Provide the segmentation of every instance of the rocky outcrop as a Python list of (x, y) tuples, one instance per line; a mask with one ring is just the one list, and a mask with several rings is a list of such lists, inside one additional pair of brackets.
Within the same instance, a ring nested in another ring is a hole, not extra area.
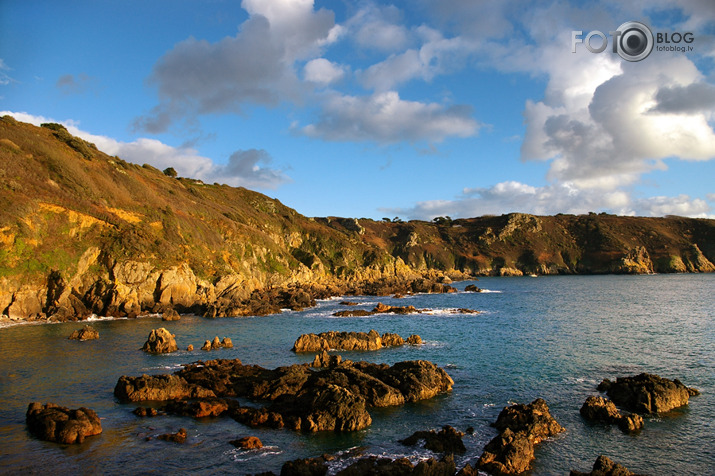
[(311, 363), (311, 367), (317, 368), (326, 367), (335, 367), (340, 365), (342, 361), (342, 357), (339, 355), (330, 355), (326, 350), (316, 355), (313, 362)]
[(81, 341), (99, 339), (99, 334), (97, 330), (93, 327), (89, 325), (85, 325), (82, 329), (75, 330), (67, 339), (73, 340), (77, 340)]
[(387, 347), (404, 345), (406, 342), (413, 345), (421, 342), (421, 338), (415, 334), (411, 336), (406, 340), (396, 334), (386, 333), (381, 336), (376, 330), (371, 330), (367, 333), (361, 332), (341, 332), (331, 331), (318, 334), (303, 334), (296, 341), (292, 349), (295, 352), (317, 352), (331, 350), (358, 351), (372, 351)]
[(597, 457), (591, 472), (586, 473), (573, 470), (570, 472), (570, 476), (639, 476), (620, 464), (614, 462), (603, 454)]
[(643, 428), (643, 418), (636, 414), (621, 414), (613, 402), (602, 397), (594, 396), (589, 396), (579, 411), (583, 418), (589, 421), (610, 424), (616, 424), (623, 431), (627, 433), (637, 431)]
[(671, 410), (688, 404), (690, 396), (694, 396), (700, 394), (696, 389), (687, 387), (677, 379), (671, 380), (652, 374), (643, 373), (638, 375), (629, 377), (618, 377), (615, 382), (605, 379), (598, 386), (598, 391), (605, 391), (614, 403), (636, 413), (656, 413), (667, 412)]
[(245, 449), (259, 449), (263, 447), (263, 444), (259, 438), (254, 436), (241, 437), (243, 438), (230, 441), (230, 445), (231, 444), (238, 448)]
[(178, 312), (172, 308), (165, 310), (162, 315), (162, 321), (175, 321), (180, 320), (180, 316)]
[(171, 334), (166, 328), (160, 328), (158, 329), (153, 329), (150, 333), (144, 345), (141, 350), (146, 352), (155, 354), (164, 353), (169, 353), (177, 351), (178, 347), (175, 340), (175, 335)]
[(166, 413), (197, 418), (217, 417), (229, 411), (229, 409), (237, 407), (237, 405), (233, 400), (219, 399), (204, 399), (192, 401), (180, 400), (171, 401), (161, 408)]
[(464, 290), (466, 292), (475, 292), (479, 293), (484, 291), (472, 283), (471, 285), (467, 285)]
[(450, 426), (444, 426), (438, 433), (434, 430), (424, 431), (417, 431), (407, 438), (399, 441), (404, 445), (415, 446), (421, 439), (425, 442), (423, 447), (437, 453), (465, 454), (466, 448), (462, 440), (464, 433), (458, 431)]
[(518, 474), (527, 470), (534, 459), (534, 445), (549, 437), (555, 435), (565, 430), (551, 415), (546, 402), (542, 399), (536, 399), (530, 405), (517, 404), (504, 408), (493, 425), (500, 433), (485, 446), (484, 450), (477, 463), (478, 468), (493, 474)]
[(450, 476), (455, 474), (456, 470), (456, 465), (452, 454), (449, 454), (438, 460), (433, 457), (413, 465), (407, 458), (392, 460), (388, 458), (374, 457), (361, 458), (346, 468), (336, 473), (336, 476), (390, 475), (402, 475), (406, 476), (410, 475), (419, 476)]
[(82, 443), (86, 437), (101, 434), (102, 428), (100, 419), (93, 410), (83, 407), (73, 410), (50, 403), (43, 405), (38, 402), (33, 402), (28, 407), (26, 414), (26, 421), (29, 431), (40, 439), (65, 444)]
[(333, 314), (335, 317), (363, 317), (372, 316), (378, 314), (396, 314), (403, 315), (419, 313), (423, 312), (425, 310), (417, 309), (413, 306), (394, 306), (386, 305), (382, 303), (379, 303), (370, 311), (362, 309), (339, 311)]
[(224, 337), (222, 341), (219, 341), (218, 335), (214, 337), (213, 341), (206, 340), (204, 344), (201, 348), (201, 350), (215, 350), (223, 348), (233, 348), (232, 340), (228, 337)]
[[(228, 412), (234, 419), (251, 426), (265, 426), (306, 431), (354, 431), (371, 425), (368, 407), (397, 405), (430, 398), (451, 390), (453, 382), (446, 372), (427, 361), (400, 362), (392, 366), (362, 362), (343, 362), (339, 365), (315, 371), (307, 365), (296, 365), (269, 370), (258, 366), (246, 365), (236, 360), (214, 360), (187, 365), (173, 375), (130, 377), (122, 376), (115, 387), (115, 396), (121, 401), (208, 399), (242, 397), (270, 403), (264, 408), (242, 407), (228, 403)], [(179, 407), (179, 414), (193, 414), (183, 402), (166, 406), (167, 412)]]

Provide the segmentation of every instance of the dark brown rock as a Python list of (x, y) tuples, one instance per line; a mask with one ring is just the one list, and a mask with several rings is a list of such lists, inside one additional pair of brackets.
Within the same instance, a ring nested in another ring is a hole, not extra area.
[(487, 444), (477, 463), (478, 468), (494, 474), (517, 474), (527, 470), (534, 458), (534, 445), (549, 437), (556, 435), (565, 430), (551, 415), (544, 399), (536, 399), (530, 405), (517, 404), (504, 408), (493, 425), (501, 433)]
[(476, 293), (482, 292), (482, 289), (478, 288), (476, 285), (472, 284), (465, 286), (465, 292), (478, 292)]
[(228, 337), (224, 337), (222, 341), (218, 340), (220, 339), (216, 335), (212, 341), (206, 340), (204, 344), (201, 348), (201, 350), (215, 350), (223, 348), (232, 348), (233, 346), (232, 340)]
[(414, 335), (410, 335), (406, 341), (407, 344), (412, 345), (420, 345), (423, 343), (422, 339), (419, 335), (413, 334)]
[(621, 414), (613, 402), (602, 397), (593, 396), (589, 396), (584, 403), (580, 410), (580, 414), (587, 420), (609, 424), (617, 424), (622, 431), (627, 432), (639, 431), (643, 426), (643, 418), (636, 414)]
[(324, 457), (318, 457), (316, 458), (301, 459), (285, 462), (281, 469), (280, 476), (326, 476), (328, 469), (327, 462)]
[(165, 310), (162, 315), (162, 321), (176, 321), (180, 320), (180, 316), (178, 312), (172, 308), (168, 308), (170, 309)]
[(166, 441), (178, 443), (182, 444), (186, 442), (187, 436), (188, 436), (186, 428), (180, 428), (177, 433), (172, 433), (162, 434), (157, 437), (158, 439)]
[(620, 464), (614, 462), (604, 455), (600, 455), (594, 463), (592, 471), (587, 473), (573, 470), (570, 472), (570, 476), (639, 476)]
[(428, 449), (437, 453), (450, 453), (463, 454), (467, 451), (462, 441), (463, 433), (458, 431), (450, 426), (444, 426), (438, 433), (434, 430), (424, 431), (418, 431), (414, 433), (409, 437), (399, 442), (409, 446), (414, 446), (421, 440), (425, 440), (424, 448)]
[(246, 449), (259, 449), (263, 447), (263, 445), (260, 439), (254, 436), (241, 437), (243, 438), (230, 441), (231, 444), (239, 448)]
[(666, 379), (653, 374), (642, 373), (638, 375), (629, 377), (620, 377), (614, 382), (606, 379), (599, 384), (598, 389), (605, 392), (615, 404), (637, 413), (654, 413), (667, 412), (675, 408), (689, 404), (689, 396), (699, 394), (697, 390), (687, 387), (677, 379), (673, 380)]
[(26, 421), (29, 431), (40, 439), (65, 444), (82, 443), (86, 437), (100, 434), (102, 430), (100, 419), (93, 410), (83, 407), (73, 410), (51, 403), (43, 405), (38, 402), (33, 402), (28, 407), (26, 414)]
[(341, 364), (343, 358), (339, 355), (330, 355), (326, 350), (321, 353), (316, 355), (314, 360), (310, 366), (316, 368), (327, 367), (335, 367)]
[(186, 380), (176, 375), (163, 375), (153, 376), (143, 375), (139, 377), (133, 377), (123, 376), (119, 378), (114, 390), (114, 394), (121, 402), (160, 401), (177, 399), (196, 398), (209, 398), (217, 396), (212, 391), (199, 386), (187, 384)]
[(230, 407), (238, 404), (221, 399), (202, 399), (204, 400), (186, 401), (173, 401), (164, 406), (163, 410), (169, 413), (198, 418), (217, 417), (228, 411)]
[(137, 416), (142, 417), (154, 417), (159, 415), (159, 413), (157, 409), (149, 407), (141, 407), (142, 406), (135, 408), (135, 410), (131, 413), (133, 413)]
[(67, 338), (73, 340), (78, 340), (83, 341), (88, 340), (99, 339), (99, 334), (97, 330), (90, 325), (85, 325), (82, 329), (76, 330)]
[(142, 350), (148, 353), (169, 353), (177, 351), (178, 347), (175, 340), (175, 335), (172, 335), (166, 328), (161, 328), (157, 329), (153, 329), (149, 335), (147, 340), (142, 348)]

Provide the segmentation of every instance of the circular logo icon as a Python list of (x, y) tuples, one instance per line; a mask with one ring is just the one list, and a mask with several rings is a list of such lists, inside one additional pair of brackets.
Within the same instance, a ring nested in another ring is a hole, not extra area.
[(622, 24), (617, 30), (620, 34), (616, 42), (617, 53), (624, 59), (631, 62), (636, 62), (645, 59), (652, 51), (654, 44), (654, 40), (653, 35), (649, 27), (642, 23), (634, 21), (629, 21)]

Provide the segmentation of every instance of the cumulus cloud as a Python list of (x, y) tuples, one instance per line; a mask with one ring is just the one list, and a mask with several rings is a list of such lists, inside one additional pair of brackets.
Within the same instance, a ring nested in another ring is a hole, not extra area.
[(304, 66), (304, 78), (308, 81), (324, 85), (328, 85), (341, 79), (346, 75), (345, 67), (332, 62), (324, 58), (318, 58), (310, 61)]
[(430, 220), (437, 216), (468, 217), (515, 212), (521, 212), (539, 215), (552, 215), (558, 213), (583, 214), (594, 211), (604, 211), (621, 215), (662, 216), (667, 214), (707, 218), (714, 218), (713, 209), (705, 200), (682, 195), (675, 197), (654, 197), (633, 199), (629, 193), (619, 190), (605, 192), (580, 188), (571, 183), (562, 183), (538, 187), (514, 181), (507, 181), (489, 187), (465, 189), (460, 196), (452, 200), (436, 200), (420, 202), (410, 209), (385, 209), (384, 212), (414, 219)]
[(397, 92), (390, 91), (362, 97), (334, 94), (323, 105), (318, 121), (296, 130), (310, 137), (316, 137), (331, 141), (373, 141), (385, 144), (403, 141), (416, 142), (422, 141), (439, 142), (448, 137), (467, 137), (475, 135), (481, 126), (471, 115), (471, 109), (466, 106), (450, 106), (434, 103), (426, 103), (402, 100)]
[(53, 119), (21, 112), (0, 111), (0, 115), (12, 115), (16, 120), (37, 125), (48, 122), (58, 122), (64, 125), (70, 133), (95, 144), (98, 149), (110, 155), (114, 155), (133, 163), (142, 164), (147, 163), (162, 170), (172, 166), (180, 176), (194, 178), (210, 183), (216, 182), (252, 188), (273, 189), (291, 180), (282, 170), (271, 168), (272, 157), (264, 150), (238, 150), (229, 157), (227, 164), (217, 164), (211, 159), (200, 155), (197, 150), (190, 147), (174, 147), (151, 138), (140, 138), (131, 142), (123, 142), (106, 136), (93, 134), (80, 129), (75, 121), (57, 121)]
[(347, 34), (351, 36), (360, 48), (373, 49), (386, 52), (403, 50), (411, 41), (411, 34), (409, 30), (403, 23), (402, 15), (398, 8), (393, 5), (381, 6), (372, 3), (368, 3), (358, 10), (345, 24)]
[(148, 82), (158, 88), (160, 102), (149, 114), (134, 121), (137, 128), (154, 133), (163, 132), (178, 118), (199, 114), (239, 112), (248, 104), (273, 106), (283, 101), (299, 101), (305, 86), (296, 76), (294, 62), (319, 54), (320, 47), (335, 40), (340, 32), (335, 26), (333, 13), (323, 9), (315, 11), (312, 0), (244, 0), (241, 5), (251, 15), (240, 27), (237, 34), (214, 43), (204, 40), (189, 38), (177, 44), (155, 64)]
[(79, 94), (83, 93), (90, 89), (93, 85), (94, 80), (84, 72), (77, 75), (67, 74), (60, 77), (56, 82), (56, 86), (63, 95)]
[(668, 113), (685, 113), (712, 112), (715, 108), (715, 86), (711, 84), (702, 82), (698, 82), (684, 86), (676, 85), (663, 87), (658, 90), (655, 96), (655, 100), (657, 104), (653, 109), (655, 112)]

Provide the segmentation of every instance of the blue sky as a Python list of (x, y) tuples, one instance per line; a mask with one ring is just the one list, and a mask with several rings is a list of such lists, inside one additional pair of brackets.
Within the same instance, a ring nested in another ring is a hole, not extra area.
[[(106, 152), (136, 163), (176, 168), (180, 175), (259, 190), (310, 216), (393, 217), (428, 220), (436, 216), (468, 217), (517, 211), (540, 214), (602, 212), (643, 216), (681, 215), (715, 218), (715, 5), (711, 0), (618, 2), (419, 0), (409, 2), (280, 0), (40, 1), (0, 1), (0, 111), (27, 122), (59, 121)], [(692, 52), (654, 51), (643, 61), (628, 62), (610, 50), (593, 54), (580, 43), (572, 53), (572, 30), (611, 32), (630, 19), (645, 23), (655, 33), (692, 32)]]

